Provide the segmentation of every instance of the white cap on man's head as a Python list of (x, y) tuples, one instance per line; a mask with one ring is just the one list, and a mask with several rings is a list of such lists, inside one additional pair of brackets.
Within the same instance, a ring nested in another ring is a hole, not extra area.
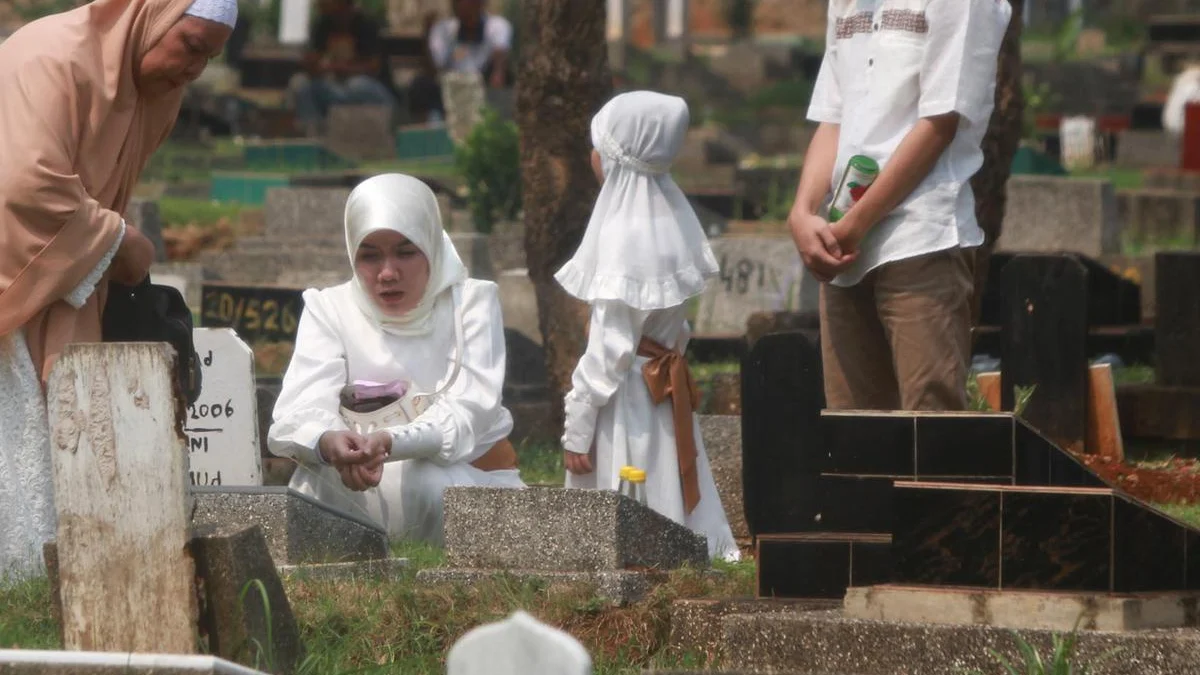
[(184, 13), (185, 16), (192, 16), (224, 24), (232, 28), (236, 25), (238, 10), (237, 0), (195, 0)]

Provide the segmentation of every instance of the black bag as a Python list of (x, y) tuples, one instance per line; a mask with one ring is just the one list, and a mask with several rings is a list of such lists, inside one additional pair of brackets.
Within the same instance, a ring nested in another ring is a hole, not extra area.
[(148, 275), (139, 285), (131, 287), (110, 281), (103, 318), (102, 337), (105, 342), (167, 342), (173, 346), (177, 354), (176, 379), (188, 405), (194, 404), (200, 392), (201, 376), (199, 359), (194, 347), (192, 314), (181, 293), (171, 286), (151, 284)]

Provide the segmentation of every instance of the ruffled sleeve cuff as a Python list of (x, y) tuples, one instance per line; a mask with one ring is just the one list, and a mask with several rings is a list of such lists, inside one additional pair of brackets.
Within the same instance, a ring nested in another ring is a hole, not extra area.
[(65, 296), (64, 300), (76, 309), (81, 308), (93, 293), (97, 285), (111, 264), (121, 244), (126, 233), (126, 223), (122, 218), (119, 234), (114, 243), (90, 274), (76, 287)]
[(585, 396), (578, 394), (573, 389), (565, 398), (565, 426), (562, 443), (565, 450), (578, 454), (587, 454), (590, 450), (591, 443), (594, 435), (599, 408), (593, 405)]

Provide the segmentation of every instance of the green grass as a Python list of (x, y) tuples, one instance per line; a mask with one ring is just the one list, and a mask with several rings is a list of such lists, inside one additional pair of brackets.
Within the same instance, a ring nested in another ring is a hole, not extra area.
[(1146, 384), (1152, 384), (1155, 380), (1155, 370), (1153, 366), (1138, 364), (1113, 369), (1113, 378), (1115, 386)]
[(1156, 506), (1168, 514), (1195, 527), (1200, 528), (1200, 505), (1196, 504), (1183, 505), (1175, 504), (1161, 504)]
[(1108, 166), (1101, 166), (1087, 170), (1077, 170), (1070, 173), (1070, 177), (1077, 178), (1095, 178), (1108, 180), (1112, 183), (1115, 190), (1139, 189), (1144, 185), (1144, 172), (1139, 169)]
[(49, 649), (61, 648), (61, 641), (58, 634), (58, 627), (51, 615), (49, 599), (49, 584), (46, 578), (40, 578), (22, 583), (0, 582), (0, 648)]
[(164, 227), (182, 227), (192, 224), (202, 227), (212, 226), (222, 219), (226, 219), (233, 223), (237, 221), (241, 213), (249, 207), (234, 203), (224, 203), (205, 200), (163, 196), (157, 200)]
[(542, 442), (524, 442), (517, 449), (521, 478), (526, 484), (549, 485), (560, 486), (564, 483), (565, 473), (561, 448), (556, 443)]

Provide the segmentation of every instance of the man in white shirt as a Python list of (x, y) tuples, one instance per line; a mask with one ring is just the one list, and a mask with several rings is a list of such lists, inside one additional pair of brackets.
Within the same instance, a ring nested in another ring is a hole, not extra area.
[(478, 73), (494, 88), (502, 88), (507, 84), (508, 66), (508, 54), (511, 49), (513, 31), (511, 23), (502, 16), (486, 13), (483, 8), (484, 0), (454, 0), (454, 15), (437, 23), (430, 32), (429, 47), (434, 64), (439, 72), (449, 71)]
[[(825, 56), (807, 117), (820, 123), (807, 153), (789, 224), (804, 264), (821, 282), (821, 332), (826, 397), (829, 409), (922, 410), (960, 410), (966, 407), (965, 381), (969, 362), (974, 249), (985, 239), (976, 221), (970, 178), (983, 164), (981, 145), (992, 112), (999, 47), (1013, 12), (1007, 0), (830, 0)], [(853, 155), (864, 155), (878, 162), (881, 170), (873, 185), (838, 222), (830, 224), (822, 214), (824, 203)]]

